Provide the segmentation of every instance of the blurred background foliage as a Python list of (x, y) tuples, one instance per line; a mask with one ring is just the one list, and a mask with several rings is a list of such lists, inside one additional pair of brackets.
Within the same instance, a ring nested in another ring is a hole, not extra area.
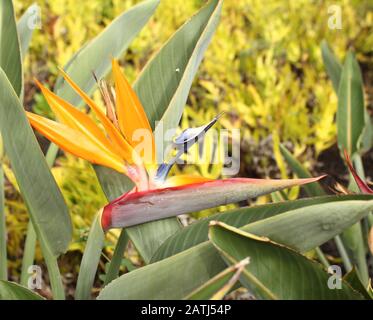
[[(372, 89), (369, 85), (373, 79), (373, 4), (368, 0), (344, 0), (340, 1), (302, 0), (293, 1), (271, 0), (239, 0), (224, 2), (221, 23), (206, 54), (191, 91), (181, 125), (182, 129), (203, 124), (223, 110), (227, 113), (220, 121), (220, 127), (228, 129), (237, 128), (241, 129), (241, 163), (240, 174), (253, 177), (288, 177), (286, 167), (279, 151), (279, 142), (287, 142), (297, 157), (311, 170), (315, 164), (309, 159), (315, 159), (336, 142), (335, 116), (337, 104), (337, 98), (323, 66), (320, 48), (321, 39), (326, 39), (341, 60), (349, 47), (354, 49), (363, 70), (367, 92), (368, 107), (372, 107)], [(94, 0), (86, 1), (64, 0), (36, 0), (41, 9), (42, 28), (35, 31), (25, 65), (26, 88), (25, 105), (36, 112), (53, 117), (48, 106), (33, 82), (33, 76), (53, 88), (58, 71), (83, 44), (93, 38), (119, 14), (139, 1), (133, 0)], [(53, 171), (71, 211), (74, 225), (74, 240), (69, 250), (81, 250), (92, 216), (106, 201), (93, 170), (86, 162), (61, 154)], [(126, 75), (132, 83), (152, 55), (182, 23), (203, 5), (204, 0), (162, 0), (154, 16), (133, 43), (122, 61)], [(26, 229), (27, 216), (25, 209), (13, 181), (11, 171), (7, 169), (7, 202), (9, 234), (8, 249), (16, 269)], [(220, 175), (221, 165), (193, 165), (174, 169), (190, 173), (197, 172), (212, 179)], [(328, 28), (329, 6), (339, 4), (342, 9), (342, 30), (332, 30)], [(21, 15), (35, 0), (15, 0), (17, 18)], [(208, 215), (211, 211), (203, 212), (196, 217)], [(101, 100), (97, 92), (94, 99)], [(296, 196), (296, 188), (290, 196)]]

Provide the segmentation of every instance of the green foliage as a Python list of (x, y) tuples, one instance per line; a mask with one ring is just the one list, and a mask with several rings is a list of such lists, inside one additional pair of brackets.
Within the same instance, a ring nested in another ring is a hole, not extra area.
[(340, 78), (338, 92), (337, 130), (338, 134), (338, 145), (341, 150), (346, 150), (350, 155), (354, 155), (357, 150), (358, 150), (365, 124), (364, 117), (365, 113), (363, 83), (361, 72), (357, 61), (352, 53), (348, 53), (344, 64)]
[[(29, 55), (25, 55), (33, 32), (27, 29), (28, 11), (15, 26), (12, 2), (0, 1), (2, 9), (0, 43), (11, 50), (0, 55), (0, 127), (7, 158), (0, 157), (7, 182), (1, 181), (0, 191), (6, 195), (0, 231), (19, 238), (8, 243), (11, 258), (15, 243), (21, 244), (28, 219), (28, 235), (23, 256), (21, 283), (26, 284), (25, 269), (34, 260), (36, 239), (46, 264), (54, 299), (65, 299), (65, 290), (57, 257), (66, 250), (83, 252), (75, 293), (75, 299), (90, 299), (96, 278), (103, 281), (98, 299), (120, 299), (221, 298), (236, 286), (243, 286), (258, 298), (283, 299), (371, 299), (365, 287), (368, 282), (363, 229), (359, 221), (367, 218), (373, 209), (372, 195), (321, 196), (326, 192), (316, 183), (305, 188), (311, 199), (290, 201), (299, 194), (299, 188), (272, 196), (279, 202), (215, 213), (228, 208), (211, 209), (218, 204), (273, 192), (287, 186), (299, 186), (299, 180), (267, 180), (262, 183), (251, 179), (243, 188), (243, 180), (229, 180), (229, 186), (221, 184), (213, 193), (206, 182), (194, 196), (184, 188), (139, 192), (135, 202), (127, 201), (124, 205), (113, 202), (99, 210), (105, 203), (132, 189), (133, 183), (125, 176), (103, 167), (90, 165), (69, 156), (59, 158), (51, 172), (48, 167), (54, 163), (57, 148), (51, 146), (45, 160), (28, 123), (21, 103), (24, 87), (26, 107), (44, 115), (53, 116), (40, 95), (34, 96), (30, 78), (32, 74), (54, 86), (54, 91), (78, 106), (82, 103), (61, 78), (56, 79), (57, 66), (63, 66), (86, 92), (101, 102), (91, 74), (92, 69), (101, 79), (109, 72), (109, 55), (120, 57), (150, 18), (151, 28), (145, 28), (131, 45), (125, 57), (126, 72), (133, 83), (155, 132), (162, 129), (155, 122), (163, 119), (164, 130), (177, 126), (182, 116), (181, 128), (195, 127), (209, 121), (221, 110), (228, 116), (220, 123), (224, 129), (241, 128), (245, 166), (254, 162), (262, 167), (275, 158), (282, 176), (288, 175), (282, 156), (298, 177), (310, 177), (310, 172), (295, 157), (311, 148), (317, 155), (338, 140), (340, 150), (346, 149), (351, 154), (359, 175), (365, 177), (360, 155), (371, 147), (371, 121), (364, 106), (363, 81), (358, 59), (370, 63), (373, 40), (371, 26), (372, 15), (363, 1), (343, 0), (343, 31), (326, 28), (330, 1), (324, 1), (317, 6), (306, 0), (292, 2), (247, 0), (222, 4), (222, 0), (199, 1), (162, 1), (156, 14), (157, 0), (133, 1), (108, 0), (80, 3), (70, 0), (55, 2), (41, 0), (42, 30), (35, 30)], [(318, 247), (334, 237), (344, 263), (350, 259), (358, 266), (341, 279), (342, 290), (331, 290), (327, 286), (329, 276), (322, 266), (309, 259), (308, 251), (314, 250), (326, 267), (329, 262)], [(39, 299), (36, 294), (18, 284), (0, 280), (0, 298)], [(188, 168), (175, 167), (173, 173), (199, 173), (208, 178), (219, 178), (222, 166), (200, 163)], [(177, 218), (154, 220), (192, 211), (199, 208), (209, 208), (205, 213), (195, 213), (194, 217), (209, 216), (183, 228)], [(258, 161), (249, 152), (269, 136), (273, 151)], [(101, 219), (106, 208), (110, 208), (110, 227), (130, 226), (125, 229), (103, 233)], [(142, 259), (140, 268), (133, 268), (131, 261), (123, 259), (125, 251), (135, 247)], [(4, 235), (1, 239), (1, 279), (7, 279)], [(16, 12), (19, 17), (30, 3), (16, 1)], [(294, 156), (282, 145), (281, 141), (290, 141), (294, 147)], [(348, 48), (357, 52), (356, 57), (349, 51), (341, 65), (338, 59)], [(209, 152), (212, 137), (206, 136), (204, 154)], [(348, 253), (337, 235), (343, 232)], [(322, 38), (332, 42), (335, 56), (325, 40), (319, 48)], [(201, 72), (196, 72), (206, 51), (206, 57)], [(329, 86), (322, 60), (333, 83)], [(100, 264), (106, 275), (96, 277)], [(125, 206), (133, 208), (147, 207), (139, 213)], [(131, 225), (126, 218), (131, 215), (136, 220)], [(26, 72), (26, 87), (23, 86), (23, 68)], [(218, 34), (206, 50), (216, 29)], [(197, 154), (199, 149), (195, 145), (190, 151)], [(119, 270), (124, 266), (127, 270), (122, 276)], [(102, 254), (109, 262), (102, 265)], [(221, 15), (222, 27), (216, 28)], [(193, 81), (197, 84), (189, 94)]]
[(2, 69), (7, 76), (11, 85), (18, 96), (20, 96), (23, 89), (23, 78), (22, 65), (21, 52), (19, 43), (19, 39), (17, 35), (17, 28), (13, 6), (11, 1), (1, 0), (0, 3), (0, 40), (1, 44), (0, 61), (0, 65)]
[[(325, 198), (314, 198), (310, 200), (299, 200), (298, 208), (281, 213), (276, 214), (277, 206), (273, 205), (269, 209), (265, 206), (258, 207), (255, 215), (260, 220), (240, 227), (241, 230), (260, 236), (265, 236), (299, 252), (305, 252), (323, 243), (337, 234), (347, 226), (362, 218), (373, 205), (372, 196), (365, 196), (364, 200), (358, 196), (354, 199), (333, 196), (328, 202)], [(169, 257), (123, 275), (112, 282), (101, 291), (98, 299), (181, 299), (226, 268), (218, 253), (210, 242), (205, 241)], [(272, 217), (261, 219), (263, 212), (274, 213)], [(242, 208), (242, 219), (247, 219), (252, 215), (243, 213), (246, 208)], [(201, 227), (201, 234), (207, 237), (207, 232)], [(294, 202), (290, 201), (284, 205), (292, 206)], [(267, 273), (272, 274), (278, 271), (272, 269)], [(310, 287), (304, 287), (303, 295)], [(197, 226), (193, 231), (199, 233)], [(276, 280), (271, 285), (276, 286)], [(264, 271), (268, 265), (263, 266)], [(300, 204), (304, 201), (304, 207)], [(192, 240), (193, 234), (190, 234)]]
[[(259, 297), (270, 299), (308, 299), (337, 300), (341, 299), (362, 300), (363, 296), (351, 288), (346, 281), (342, 281), (340, 290), (331, 290), (327, 285), (329, 277), (328, 273), (324, 270), (320, 264), (310, 260), (285, 246), (276, 243), (265, 237), (259, 237), (251, 234), (218, 222), (210, 222), (209, 238), (224, 258), (228, 265), (235, 264), (246, 257), (250, 257), (251, 263), (245, 267), (242, 277), (242, 283)], [(269, 272), (263, 265), (272, 270), (277, 270), (276, 274)]]
[(17, 284), (17, 283), (0, 280), (0, 300), (43, 300), (43, 297), (24, 287)]
[[(66, 206), (64, 202), (61, 194), (51, 174), (31, 129), (27, 121), (21, 104), (3, 70), (0, 68), (0, 85), (1, 89), (0, 96), (0, 126), (5, 148), (11, 162), (17, 181), (30, 213), (33, 224), (38, 235), (45, 243), (46, 248), (52, 255), (57, 256), (65, 251), (71, 238), (72, 229)], [(25, 170), (25, 164), (26, 160), (32, 170)]]

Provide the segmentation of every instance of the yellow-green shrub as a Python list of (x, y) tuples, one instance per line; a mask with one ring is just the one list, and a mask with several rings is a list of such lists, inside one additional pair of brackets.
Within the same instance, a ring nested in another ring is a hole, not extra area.
[[(52, 172), (62, 192), (72, 217), (73, 229), (74, 230), (73, 239), (68, 250), (77, 250), (82, 252), (84, 248), (86, 239), (93, 217), (100, 208), (106, 203), (106, 199), (101, 188), (94, 171), (89, 163), (71, 156), (67, 156), (66, 158), (60, 157)], [(21, 261), (23, 243), (27, 228), (28, 218), (26, 207), (18, 191), (18, 187), (14, 176), (9, 166), (5, 164), (4, 169), (5, 174), (9, 183), (6, 186), (6, 203), (5, 201), (8, 237), (7, 245), (9, 253), (10, 268), (14, 274)], [(41, 252), (37, 249), (36, 256), (36, 260), (41, 259)]]
[[(223, 126), (241, 128), (245, 142), (255, 143), (273, 133), (278, 134), (281, 140), (290, 140), (296, 145), (296, 153), (300, 153), (306, 146), (314, 146), (317, 154), (334, 143), (335, 127), (333, 123), (336, 106), (336, 100), (324, 71), (319, 46), (322, 39), (326, 38), (341, 58), (349, 44), (355, 47), (360, 59), (372, 63), (367, 54), (371, 50), (373, 43), (372, 23), (373, 13), (367, 9), (367, 2), (350, 0), (336, 1), (279, 1), (242, 0), (238, 1), (225, 1), (221, 23), (209, 49), (190, 97), (189, 104), (194, 111), (189, 121), (183, 121), (183, 126), (198, 125), (220, 110), (230, 111), (231, 118)], [(95, 0), (87, 2), (77, 2), (73, 0), (46, 1), (38, 1), (42, 14), (42, 28), (35, 33), (28, 60), (27, 73), (35, 75), (48, 71), (54, 79), (57, 66), (64, 65), (68, 60), (84, 43), (95, 35), (122, 11), (140, 1), (123, 1)], [(125, 58), (127, 75), (133, 80), (151, 55), (204, 1), (163, 0), (154, 17), (134, 42)], [(339, 4), (342, 9), (342, 30), (328, 29), (329, 5)], [(22, 12), (33, 0), (16, 1), (17, 12)], [(211, 110), (206, 113), (198, 110)]]

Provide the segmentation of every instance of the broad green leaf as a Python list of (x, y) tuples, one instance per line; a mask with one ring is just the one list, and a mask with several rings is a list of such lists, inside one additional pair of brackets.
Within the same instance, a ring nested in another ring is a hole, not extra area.
[[(323, 40), (321, 46), (323, 60), (328, 74), (332, 82), (335, 91), (338, 96), (338, 91), (339, 87), (340, 79), (342, 72), (342, 67), (339, 61), (325, 40)], [(373, 127), (371, 119), (369, 113), (365, 109), (364, 119), (365, 117), (365, 126), (361, 138), (361, 152), (366, 152), (372, 147), (373, 143)]]
[(364, 129), (365, 123), (364, 115), (365, 111), (364, 104), (363, 83), (360, 68), (352, 52), (348, 52), (342, 71), (338, 92), (337, 126), (338, 140), (338, 145), (342, 153), (344, 149), (352, 156), (358, 149), (358, 143), (360, 142), (360, 138)]
[(355, 268), (352, 269), (352, 270), (345, 275), (343, 279), (348, 283), (349, 283), (351, 287), (361, 294), (366, 299), (372, 300), (373, 298), (373, 294), (367, 290), (369, 289), (367, 288), (365, 288)]
[(339, 61), (325, 40), (323, 40), (321, 44), (321, 49), (323, 61), (327, 72), (332, 82), (335, 92), (338, 93), (340, 78), (342, 71), (342, 67)]
[[(311, 176), (307, 169), (303, 167), (295, 157), (282, 145), (280, 145), (280, 150), (286, 161), (291, 168), (297, 175), (299, 177), (307, 177)], [(343, 261), (344, 266), (348, 271), (351, 267), (351, 263), (349, 258), (347, 254), (342, 241), (338, 234), (334, 239), (339, 253)], [(305, 190), (310, 197), (319, 196), (325, 195), (325, 192), (319, 183), (314, 183), (305, 186)], [(320, 255), (319, 257), (321, 261), (325, 258)], [(316, 248), (316, 250), (322, 250)]]
[(185, 299), (190, 300), (208, 300), (206, 299), (215, 300), (221, 300), (232, 288), (236, 283), (245, 267), (249, 262), (249, 258), (246, 258), (231, 266), (226, 269), (217, 275), (187, 296)]
[[(163, 133), (170, 129), (174, 129), (178, 127), (194, 77), (205, 52), (218, 24), (220, 17), (221, 9), (223, 1), (219, 0), (210, 0), (208, 4), (204, 7), (181, 27), (175, 33), (160, 50), (158, 54), (150, 61), (144, 69), (134, 87), (144, 107), (153, 129), (156, 121), (162, 121), (155, 127), (155, 137), (159, 138), (163, 141)], [(157, 157), (163, 160), (163, 152), (167, 146), (165, 142), (157, 145)]]
[(246, 266), (241, 278), (241, 283), (258, 298), (271, 299), (334, 300), (350, 299), (357, 300), (362, 300), (363, 296), (349, 286), (347, 282), (341, 280), (341, 289), (330, 289), (328, 286), (328, 280), (330, 276), (323, 268), (320, 264), (307, 258), (299, 253), (284, 246), (276, 243), (266, 237), (260, 237), (240, 230), (220, 222), (215, 222), (210, 222), (209, 237), (214, 246), (217, 248), (228, 265), (233, 265), (248, 256), (250, 257), (250, 264)]
[[(282, 155), (285, 159), (288, 164), (291, 168), (293, 172), (297, 175), (298, 178), (308, 178), (312, 177), (311, 175), (305, 167), (288, 151), (286, 147), (281, 144), (280, 145), (280, 151)], [(306, 191), (309, 196), (321, 196), (326, 194), (318, 182), (316, 182), (304, 186), (305, 191)]]
[(32, 36), (34, 29), (31, 24), (36, 15), (39, 14), (38, 9), (38, 5), (35, 3), (28, 7), (27, 9), (18, 21), (17, 24), (17, 28), (19, 37), (19, 41), (21, 52), (21, 56), (22, 60), (24, 60), (29, 47), (29, 46)]
[(95, 165), (94, 168), (98, 178), (101, 186), (108, 200), (112, 201), (119, 197), (124, 193), (130, 191), (134, 187), (134, 183), (126, 176), (112, 169), (101, 166)]
[(14, 282), (0, 280), (0, 300), (44, 300), (44, 298), (36, 293), (32, 291), (27, 288), (20, 285)]
[[(304, 252), (315, 247), (309, 243), (316, 242), (322, 244), (331, 239), (331, 234), (335, 235), (340, 233), (351, 225), (351, 220), (359, 221), (368, 214), (372, 207), (373, 201), (360, 201), (348, 200), (341, 203), (337, 201), (296, 209), (262, 220), (247, 225), (242, 228), (245, 231), (256, 234), (266, 236), (279, 243), (282, 243), (299, 251)], [(322, 213), (323, 210), (327, 210), (327, 213)], [(349, 217), (345, 214), (349, 211)]]
[(143, 259), (145, 263), (149, 263), (151, 258), (154, 253), (160, 246), (164, 241), (176, 232), (181, 229), (181, 225), (178, 219), (174, 218), (169, 219), (165, 219), (157, 221), (154, 221), (139, 225), (127, 228), (126, 230), (132, 242), (133, 243)]
[(197, 245), (208, 240), (207, 234), (209, 222), (213, 220), (218, 220), (239, 228), (252, 223), (284, 213), (288, 211), (324, 203), (334, 202), (342, 203), (342, 201), (357, 200), (364, 200), (373, 199), (362, 195), (348, 195), (346, 196), (328, 196), (275, 203), (237, 209), (215, 214), (207, 218), (199, 220), (181, 230), (166, 240), (153, 256), (151, 262), (155, 262), (161, 260)]
[[(112, 57), (118, 58), (121, 57), (132, 41), (141, 30), (152, 15), (159, 4), (159, 0), (145, 0), (117, 17), (109, 26), (74, 55), (65, 68), (65, 70), (84, 92), (91, 94), (96, 86), (92, 73), (93, 71), (99, 79), (105, 76), (110, 70)], [(56, 94), (74, 105), (80, 105), (81, 99), (67, 83), (60, 76), (56, 83), (55, 90)]]
[(97, 214), (92, 223), (80, 267), (75, 295), (75, 299), (80, 300), (87, 300), (91, 298), (91, 292), (93, 285), (102, 250), (104, 243), (105, 236), (102, 230), (100, 222), (100, 214)]
[[(100, 292), (99, 299), (181, 299), (226, 268), (224, 263), (210, 242), (206, 241), (177, 254), (124, 275), (113, 281)], [(358, 200), (334, 201), (292, 210), (279, 215), (244, 226), (241, 230), (262, 236), (273, 235), (273, 238), (280, 239), (282, 244), (290, 246), (299, 251), (304, 252), (312, 249), (338, 234), (343, 229), (361, 219), (373, 205), (373, 197), (364, 195), (366, 200)]]
[(44, 243), (45, 247), (52, 255), (57, 256), (64, 253), (72, 237), (72, 229), (70, 217), (62, 195), (49, 169), (39, 145), (31, 128), (26, 118), (23, 108), (4, 71), (0, 68), (0, 128), (6, 154), (8, 155), (22, 195), (26, 203), (34, 226), (39, 239)]
[(165, 299), (182, 299), (202, 285), (227, 267), (211, 244), (206, 242), (172, 257), (156, 263), (150, 264), (125, 274), (110, 283), (100, 291), (98, 299), (107, 300), (112, 300)]
[(111, 228), (122, 228), (141, 224), (145, 222), (161, 219), (215, 207), (245, 200), (287, 188), (313, 182), (318, 180), (323, 177), (300, 179), (262, 179), (240, 178), (231, 178), (220, 180), (215, 180), (168, 188), (151, 190), (144, 192), (133, 192), (126, 194), (104, 207), (103, 212), (102, 225), (105, 231)]
[(13, 6), (12, 1), (8, 0), (0, 0), (0, 66), (7, 76), (17, 95), (20, 96), (23, 89), (23, 77), (21, 55), (17, 30)]

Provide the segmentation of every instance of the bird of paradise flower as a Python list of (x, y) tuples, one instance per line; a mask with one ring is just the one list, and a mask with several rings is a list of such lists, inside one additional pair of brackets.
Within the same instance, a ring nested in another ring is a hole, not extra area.
[[(61, 69), (63, 77), (93, 111), (103, 127), (103, 131), (90, 116), (64, 100), (36, 81), (59, 122), (54, 121), (32, 113), (27, 112), (27, 116), (31, 125), (38, 131), (65, 151), (96, 164), (108, 167), (126, 175), (134, 182), (135, 188), (106, 205), (101, 211), (101, 225), (105, 231), (111, 228), (129, 226), (240, 201), (297, 185), (314, 182), (323, 177), (304, 179), (268, 179), (230, 178), (219, 180), (213, 180), (198, 176), (181, 175), (167, 178), (167, 174), (175, 161), (168, 163), (162, 163), (157, 170), (155, 162), (156, 146), (152, 133), (149, 144), (151, 159), (145, 159), (144, 155), (135, 151), (138, 141), (133, 139), (135, 131), (141, 129), (153, 133), (150, 124), (140, 100), (120, 70), (118, 62), (113, 59), (112, 65), (115, 87), (115, 91), (110, 89), (104, 82), (99, 86), (106, 106), (106, 113)], [(218, 116), (208, 124), (195, 130), (189, 129), (176, 140), (176, 145), (183, 146), (179, 150), (183, 150), (185, 142), (192, 140), (205, 132), (217, 121)]]

